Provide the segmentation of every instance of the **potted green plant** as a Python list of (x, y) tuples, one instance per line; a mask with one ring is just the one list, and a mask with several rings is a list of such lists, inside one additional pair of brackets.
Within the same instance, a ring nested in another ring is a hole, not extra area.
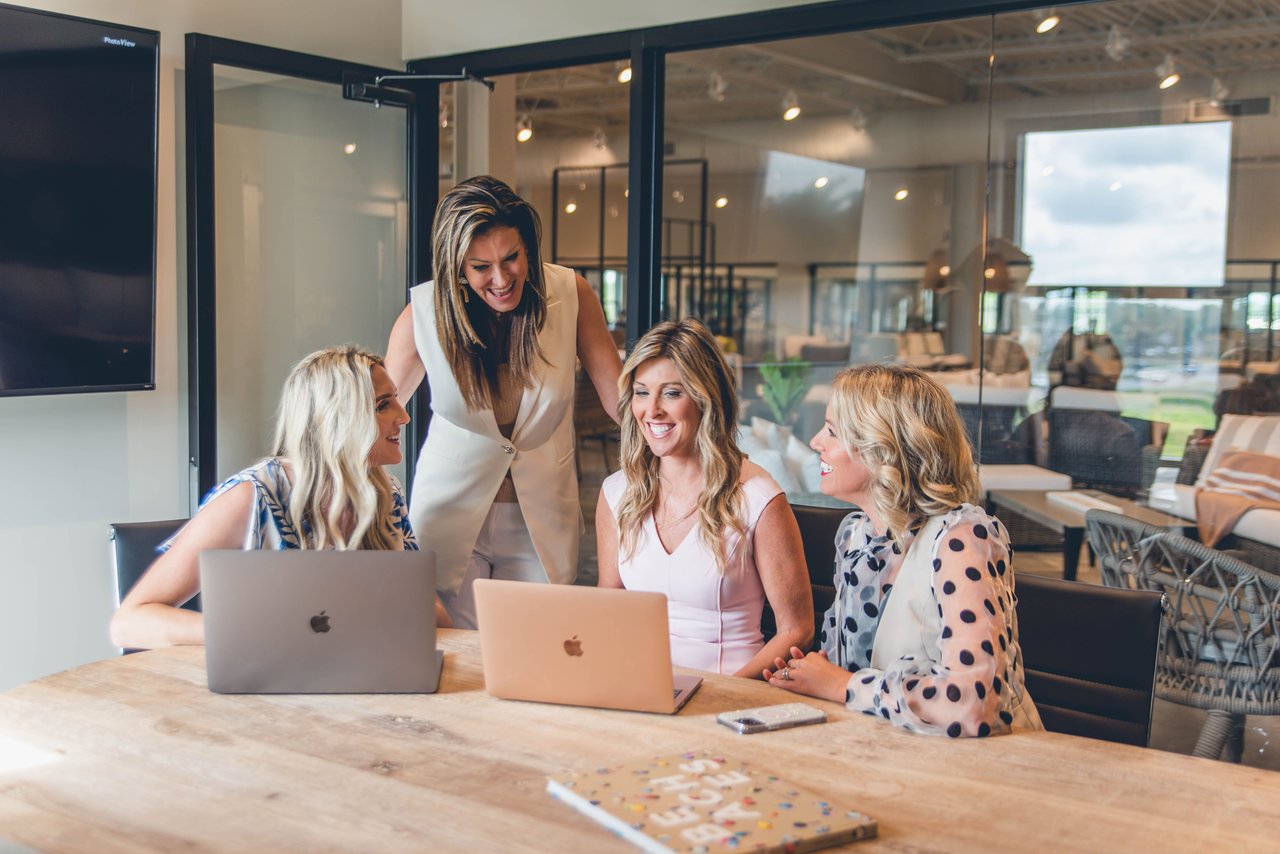
[(777, 424), (790, 425), (798, 407), (808, 390), (811, 366), (809, 362), (796, 358), (792, 358), (779, 362), (766, 357), (766, 362), (760, 365), (759, 370), (762, 382), (762, 396)]

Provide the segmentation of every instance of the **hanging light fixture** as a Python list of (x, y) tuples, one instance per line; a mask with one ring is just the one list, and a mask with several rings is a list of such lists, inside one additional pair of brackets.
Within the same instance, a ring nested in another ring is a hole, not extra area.
[(628, 84), (632, 78), (632, 68), (630, 63), (625, 61), (621, 63), (616, 76), (618, 83), (623, 84)]
[(788, 90), (783, 99), (782, 104), (783, 111), (782, 118), (786, 121), (792, 121), (800, 115), (801, 109), (796, 93), (792, 90)]
[(725, 94), (728, 88), (728, 84), (724, 77), (717, 71), (713, 71), (709, 73), (708, 84), (708, 97), (712, 100), (719, 103), (725, 101)]
[(1173, 56), (1170, 54), (1166, 54), (1162, 62), (1156, 67), (1155, 72), (1160, 81), (1158, 86), (1162, 90), (1166, 90), (1177, 84), (1180, 80), (1180, 75), (1177, 70)]
[(868, 126), (869, 120), (865, 112), (859, 106), (853, 105), (850, 111), (850, 123), (854, 130), (858, 132), (864, 132)]
[(1216, 77), (1211, 80), (1211, 86), (1210, 105), (1216, 107), (1220, 107), (1223, 102), (1226, 101), (1230, 94), (1230, 89), (1221, 78)]
[(533, 127), (531, 118), (528, 113), (519, 115), (516, 124), (516, 140), (519, 142), (528, 142), (533, 136)]
[(1108, 57), (1113, 61), (1119, 61), (1123, 58), (1131, 44), (1131, 40), (1119, 26), (1113, 24), (1109, 29), (1104, 49)]
[(1046, 10), (1037, 10), (1036, 15), (1039, 21), (1036, 27), (1036, 33), (1041, 34), (1047, 33), (1054, 29), (1060, 22), (1060, 17), (1053, 6)]

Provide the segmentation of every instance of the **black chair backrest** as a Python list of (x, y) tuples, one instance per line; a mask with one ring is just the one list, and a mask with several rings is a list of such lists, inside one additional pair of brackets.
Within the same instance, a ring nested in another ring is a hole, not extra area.
[(1127, 418), (1110, 411), (1054, 408), (1049, 410), (1049, 468), (1070, 476), (1077, 486), (1099, 488), (1118, 495), (1131, 496), (1141, 487), (1142, 448), (1149, 443), (1152, 432), (1151, 423), (1141, 419)]
[[(815, 620), (814, 649), (821, 644), (822, 618), (834, 600), (835, 594), (834, 582), (835, 536), (843, 519), (851, 512), (852, 508), (836, 508), (792, 504), (791, 507), (799, 524), (810, 582)], [(766, 641), (776, 634), (776, 622), (771, 608), (766, 601), (761, 623), (762, 631)]]
[[(157, 557), (156, 547), (171, 535), (188, 520), (182, 519), (149, 522), (115, 523), (111, 525), (112, 554), (117, 588), (117, 605)], [(198, 594), (181, 607), (194, 611), (201, 611), (200, 598)]]
[(1161, 595), (1149, 591), (1123, 590), (1021, 574), (1016, 579), (1018, 627), (1027, 690), (1038, 709), (1047, 730), (1140, 746), (1148, 745), (1161, 619)]
[(984, 404), (981, 408), (975, 404), (957, 403), (957, 407), (974, 451), (977, 462), (990, 465), (1003, 464), (1035, 464), (1035, 453), (1033, 422), (1027, 418), (1027, 407), (990, 404)]

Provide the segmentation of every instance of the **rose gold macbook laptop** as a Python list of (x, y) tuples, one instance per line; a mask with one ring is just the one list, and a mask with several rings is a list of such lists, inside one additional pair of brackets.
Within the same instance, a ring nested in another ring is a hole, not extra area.
[(435, 557), (432, 551), (376, 551), (290, 550), (230, 551), (210, 550), (199, 554), (209, 690), (221, 693), (434, 693), (437, 689), (444, 655), (436, 648)]
[(700, 677), (673, 673), (670, 651), (667, 598), (660, 593), (482, 579), (474, 587), (486, 689), (491, 695), (502, 698), (670, 714), (679, 710), (703, 681)]

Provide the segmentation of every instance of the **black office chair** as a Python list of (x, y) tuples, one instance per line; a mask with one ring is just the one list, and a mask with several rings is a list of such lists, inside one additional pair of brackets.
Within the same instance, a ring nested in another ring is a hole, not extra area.
[(1144, 747), (1149, 741), (1157, 653), (1160, 635), (1161, 595), (1149, 591), (1121, 590), (1030, 575), (1016, 576), (1018, 627), (1027, 690), (1048, 730)]
[[(822, 618), (834, 600), (835, 594), (834, 582), (835, 537), (841, 522), (851, 512), (851, 508), (835, 508), (793, 504), (791, 507), (799, 524), (810, 582), (811, 593), (814, 608), (815, 630), (812, 648), (817, 650), (821, 644)], [(776, 634), (776, 621), (771, 608), (766, 601), (761, 623), (762, 632), (766, 642)]]
[[(171, 535), (188, 520), (182, 519), (160, 521), (123, 523), (114, 523), (110, 525), (112, 548), (112, 559), (117, 591), (117, 605), (144, 573), (157, 556), (156, 547)], [(198, 594), (181, 607), (197, 612), (201, 610), (200, 598)]]

